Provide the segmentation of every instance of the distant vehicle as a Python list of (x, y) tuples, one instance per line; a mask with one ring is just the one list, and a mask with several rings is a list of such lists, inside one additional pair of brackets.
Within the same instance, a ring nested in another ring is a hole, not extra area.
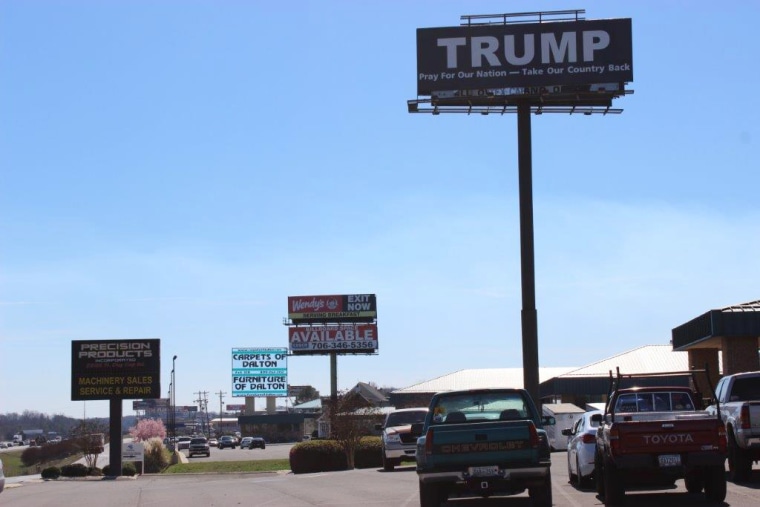
[(2, 460), (0, 458), (0, 491), (1, 493), (4, 489), (5, 483), (5, 479)]
[(213, 437), (208, 440), (208, 442), (210, 447), (218, 447), (218, 439), (215, 437)]
[(234, 449), (237, 445), (236, 438), (228, 435), (225, 435), (220, 438), (218, 443), (218, 447), (220, 450), (228, 447)]
[(376, 430), (383, 430), (381, 447), (383, 469), (390, 472), (403, 461), (415, 462), (415, 458), (417, 437), (411, 434), (411, 424), (424, 422), (428, 411), (427, 407), (413, 408), (399, 409), (391, 412), (387, 415), (384, 423), (375, 425)]
[(186, 436), (182, 436), (184, 437), (178, 437), (177, 442), (177, 449), (181, 450), (184, 449), (189, 449), (190, 442), (193, 438)]
[(240, 447), (243, 448), (251, 449), (258, 448), (265, 449), (266, 445), (264, 439), (260, 437), (245, 437), (241, 439)]
[(546, 403), (541, 406), (543, 416), (551, 416), (555, 417), (556, 425), (545, 427), (550, 447), (552, 451), (564, 451), (567, 447), (568, 439), (563, 436), (562, 430), (573, 427), (578, 418), (586, 411), (582, 408), (572, 403)]
[(197, 437), (191, 439), (189, 443), (188, 452), (188, 457), (192, 457), (199, 454), (205, 455), (206, 457), (210, 457), (210, 447), (208, 441), (205, 437)]
[(588, 411), (577, 419), (572, 427), (563, 429), (561, 433), (568, 438), (567, 452), (569, 482), (583, 488), (593, 486), (594, 476), (594, 465), (596, 446), (596, 438), (597, 430), (600, 424), (599, 420), (591, 420), (594, 414), (602, 414), (602, 411)]
[(706, 409), (708, 413), (715, 415), (719, 414), (726, 428), (729, 476), (733, 482), (742, 482), (750, 480), (753, 462), (760, 460), (760, 371), (754, 372), (745, 372), (724, 376), (718, 383), (715, 389), (717, 398), (711, 400), (713, 404)]

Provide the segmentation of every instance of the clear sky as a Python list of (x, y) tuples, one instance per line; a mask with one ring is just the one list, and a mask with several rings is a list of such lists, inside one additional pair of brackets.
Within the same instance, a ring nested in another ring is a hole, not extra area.
[[(177, 404), (189, 406), (199, 390), (209, 392), (209, 404), (244, 402), (230, 396), (232, 347), (287, 347), (287, 296), (319, 294), (377, 294), (379, 354), (338, 357), (338, 386), (342, 391), (361, 381), (402, 388), (464, 368), (521, 367), (521, 308), (516, 116), (409, 115), (405, 101), (416, 97), (416, 28), (459, 25), (460, 15), (585, 8), (587, 18), (633, 18), (634, 94), (615, 101), (621, 116), (545, 115), (532, 117), (536, 280), (540, 365), (579, 367), (642, 345), (668, 343), (675, 327), (711, 309), (760, 299), (759, 143), (760, 77), (756, 32), (760, 3), (741, 0), (672, 2), (444, 1), (279, 1), (3, 0), (0, 4), (0, 413), (31, 411), (80, 417), (86, 407), (70, 400), (72, 340), (161, 338), (163, 391), (168, 391), (172, 355), (177, 354)], [(329, 358), (289, 357), (289, 382), (330, 394)], [(108, 402), (87, 402), (87, 416), (107, 416)]]

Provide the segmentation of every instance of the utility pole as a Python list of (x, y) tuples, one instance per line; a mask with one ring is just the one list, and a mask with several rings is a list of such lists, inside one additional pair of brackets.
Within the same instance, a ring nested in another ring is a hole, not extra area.
[(219, 423), (218, 436), (221, 437), (223, 432), (222, 433), (223, 425), (223, 395), (227, 394), (228, 393), (220, 391), (216, 393), (219, 397), (220, 402)]

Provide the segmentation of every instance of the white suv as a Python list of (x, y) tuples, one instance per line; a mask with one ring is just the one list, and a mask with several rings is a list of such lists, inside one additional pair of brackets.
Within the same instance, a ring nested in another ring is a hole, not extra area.
[(391, 471), (403, 461), (415, 461), (416, 445), (417, 437), (411, 434), (411, 427), (413, 423), (423, 422), (428, 412), (428, 407), (419, 407), (394, 410), (387, 415), (384, 423), (376, 425), (376, 429), (383, 430), (382, 437), (382, 463), (385, 471)]

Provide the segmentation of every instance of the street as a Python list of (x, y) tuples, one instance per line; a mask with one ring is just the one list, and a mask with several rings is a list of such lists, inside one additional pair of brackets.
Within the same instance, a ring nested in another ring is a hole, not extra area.
[[(151, 475), (113, 480), (73, 480), (43, 481), (38, 479), (11, 485), (0, 497), (3, 505), (13, 507), (37, 507), (47, 505), (75, 505), (79, 507), (177, 505), (190, 507), (254, 505), (273, 507), (342, 506), (367, 505), (381, 507), (408, 507), (419, 505), (417, 479), (413, 466), (403, 466), (390, 473), (378, 469), (360, 469), (348, 471), (295, 475), (289, 472), (274, 473)], [(556, 452), (552, 454), (553, 502), (556, 506), (587, 507), (602, 505), (593, 489), (580, 490), (568, 483), (566, 452)], [(709, 505), (702, 495), (687, 494), (682, 481), (678, 481), (675, 489), (664, 491), (639, 491), (626, 493), (627, 507), (682, 506)], [(736, 507), (754, 507), (760, 504), (760, 471), (756, 466), (751, 484), (737, 485), (729, 482), (725, 505)], [(502, 506), (527, 507), (532, 504), (526, 493), (505, 499), (497, 498), (486, 500), (452, 500), (443, 505), (449, 507)], [(290, 445), (271, 445), (265, 450), (212, 450), (212, 459), (243, 458), (263, 458), (266, 450), (278, 456), (289, 450)]]

